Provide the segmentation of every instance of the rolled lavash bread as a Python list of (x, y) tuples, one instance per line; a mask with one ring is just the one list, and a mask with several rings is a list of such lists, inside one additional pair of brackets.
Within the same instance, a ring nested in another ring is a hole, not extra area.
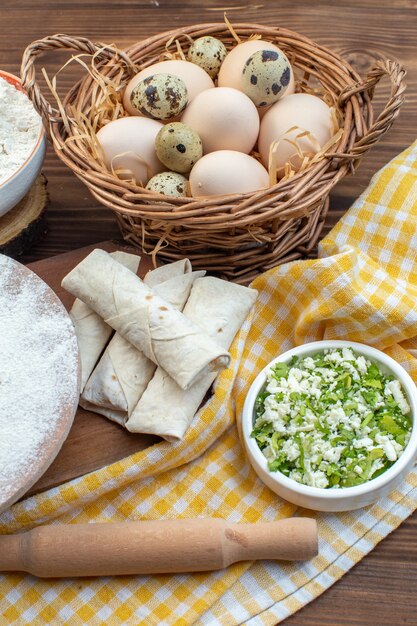
[[(82, 407), (103, 415), (123, 426), (152, 378), (157, 366), (141, 352), (119, 334), (115, 333), (90, 377), (79, 402)], [(144, 279), (145, 283), (153, 286), (154, 291), (177, 309), (182, 310), (188, 298), (192, 285), (196, 279), (205, 275), (204, 271), (192, 271), (191, 263), (187, 258), (148, 272)]]
[(181, 388), (187, 389), (197, 380), (208, 373), (222, 370), (230, 365), (230, 354), (211, 338), (197, 325), (159, 296), (142, 281), (126, 268), (113, 260), (109, 254), (97, 248), (91, 253), (63, 279), (62, 286), (93, 309), (111, 326), (128, 341), (169, 374)]
[[(128, 431), (159, 435), (171, 443), (182, 439), (200, 405), (216, 374), (210, 373), (197, 381), (185, 391), (179, 387), (162, 368), (158, 368), (126, 424)], [(224, 348), (228, 349), (251, 309), (257, 297), (257, 291), (249, 288), (212, 277), (205, 277), (195, 281), (190, 296), (184, 309), (184, 315), (195, 321)]]
[[(98, 360), (110, 338), (113, 330), (103, 319), (81, 300), (76, 298), (69, 313), (74, 325), (79, 349), (80, 362), (81, 368), (81, 382), (80, 391), (82, 392)], [(110, 254), (114, 259), (126, 267), (132, 272), (136, 274), (139, 266), (140, 260), (139, 256), (119, 251)]]

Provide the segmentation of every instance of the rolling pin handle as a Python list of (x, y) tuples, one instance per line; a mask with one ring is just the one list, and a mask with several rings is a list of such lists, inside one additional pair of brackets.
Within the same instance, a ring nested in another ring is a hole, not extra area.
[(0, 536), (0, 571), (27, 571), (24, 556), (28, 553), (24, 545), (25, 544), (29, 533), (22, 533), (20, 534)]
[(230, 525), (226, 527), (223, 548), (225, 559), (228, 565), (237, 561), (248, 560), (307, 560), (318, 554), (318, 541), (316, 520), (309, 518), (299, 518), (295, 517), (274, 522)]

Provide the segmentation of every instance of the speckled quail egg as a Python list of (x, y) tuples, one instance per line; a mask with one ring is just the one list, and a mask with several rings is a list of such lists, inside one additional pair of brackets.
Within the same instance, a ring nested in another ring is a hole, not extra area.
[(172, 197), (187, 197), (187, 180), (183, 175), (176, 172), (166, 171), (153, 176), (148, 182), (146, 189), (160, 193)]
[(135, 86), (130, 96), (131, 105), (139, 112), (148, 117), (159, 120), (165, 120), (173, 118), (182, 112), (187, 104), (188, 100), (188, 94), (186, 86), (182, 79), (174, 75), (168, 74), (156, 74), (145, 78)]
[[(281, 52), (280, 48), (268, 41), (257, 39), (251, 39), (237, 45), (229, 51), (220, 69), (218, 77), (218, 87), (230, 87), (235, 89), (242, 90), (241, 82), (244, 65), (251, 55), (260, 50), (273, 50)], [(294, 72), (292, 71), (289, 85), (286, 91), (286, 96), (295, 91), (295, 81)]]
[(227, 54), (227, 49), (221, 41), (211, 36), (206, 36), (196, 39), (188, 50), (188, 60), (197, 65), (206, 71), (212, 79), (216, 78), (219, 72), (221, 65)]
[(184, 173), (188, 173), (196, 162), (201, 158), (203, 150), (201, 138), (195, 130), (185, 124), (178, 122), (173, 122), (164, 126), (158, 133), (155, 140), (156, 153), (160, 161), (167, 167), (177, 172)]
[(191, 102), (194, 97), (202, 91), (212, 88), (214, 88), (214, 83), (208, 74), (201, 68), (195, 64), (188, 61), (178, 60), (166, 60), (150, 65), (143, 69), (129, 81), (123, 93), (123, 107), (129, 115), (141, 115), (132, 105), (130, 100), (132, 92), (138, 84), (146, 78), (154, 75), (163, 74), (175, 75), (183, 81), (186, 86), (188, 93), (188, 100)]
[(258, 107), (264, 107), (272, 104), (284, 95), (290, 82), (291, 74), (291, 67), (287, 58), (282, 52), (271, 50), (261, 50), (252, 54), (246, 62), (242, 72), (242, 90), (254, 103)]

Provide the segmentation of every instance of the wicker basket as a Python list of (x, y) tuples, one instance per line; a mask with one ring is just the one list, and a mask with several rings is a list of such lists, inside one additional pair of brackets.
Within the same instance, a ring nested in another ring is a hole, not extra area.
[[(57, 154), (87, 186), (98, 201), (114, 210), (124, 238), (148, 253), (157, 253), (164, 260), (171, 261), (188, 256), (195, 267), (217, 272), (232, 280), (245, 281), (260, 271), (307, 254), (317, 243), (327, 213), (329, 193), (333, 186), (348, 173), (353, 172), (362, 155), (387, 131), (398, 114), (404, 97), (404, 70), (394, 61), (378, 62), (363, 81), (346, 61), (331, 51), (292, 31), (249, 23), (236, 24), (233, 29), (243, 41), (255, 33), (275, 43), (287, 53), (302, 84), (312, 86), (318, 85), (335, 98), (343, 118), (343, 134), (337, 143), (325, 157), (292, 177), (282, 180), (269, 189), (241, 195), (216, 196), (208, 199), (182, 198), (168, 198), (116, 178), (94, 159), (82, 140), (65, 142), (71, 132), (73, 121), (65, 108), (70, 104), (87, 115), (99, 87), (90, 74), (74, 85), (66, 96), (63, 108), (53, 108), (44, 98), (36, 81), (34, 62), (44, 51), (63, 48), (95, 55), (102, 74), (112, 78), (123, 69), (122, 83), (126, 84), (130, 77), (140, 69), (158, 61), (166, 50), (166, 42), (178, 40), (185, 52), (192, 38), (210, 34), (222, 39), (228, 49), (237, 43), (225, 23), (195, 25), (162, 33), (140, 42), (123, 52), (91, 42), (85, 38), (56, 35), (29, 44), (23, 56), (21, 72), (23, 85), (42, 117)], [(374, 87), (385, 74), (391, 81), (390, 99), (377, 119), (373, 119), (372, 100)]]

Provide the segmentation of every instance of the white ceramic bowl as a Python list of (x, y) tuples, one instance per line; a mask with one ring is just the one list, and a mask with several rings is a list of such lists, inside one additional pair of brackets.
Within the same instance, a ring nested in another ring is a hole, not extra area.
[[(0, 184), (0, 217), (17, 205), (28, 192), (36, 179), (41, 169), (44, 160), (46, 148), (46, 140), (44, 130), (42, 126), (35, 146), (26, 160), (10, 177)], [(7, 72), (0, 71), (0, 77), (6, 80), (16, 88), (21, 90), (21, 83), (19, 78)]]
[[(363, 344), (352, 342), (336, 341), (320, 341), (302, 345), (286, 352), (270, 362), (260, 373), (251, 386), (246, 398), (241, 418), (242, 434), (246, 451), (251, 464), (261, 480), (273, 491), (286, 500), (302, 507), (315, 510), (332, 512), (358, 509), (373, 503), (385, 496), (401, 481), (412, 468), (417, 458), (417, 390), (415, 384), (404, 368), (383, 352)], [(266, 375), (271, 366), (278, 362), (288, 362), (294, 355), (302, 357), (315, 354), (324, 350), (344, 347), (351, 347), (356, 353), (361, 354), (378, 364), (382, 371), (392, 374), (399, 380), (410, 404), (413, 425), (410, 440), (401, 456), (391, 467), (378, 477), (357, 486), (334, 489), (322, 489), (301, 484), (279, 472), (269, 472), (266, 459), (255, 440), (250, 436), (253, 429), (255, 400), (266, 383)]]

